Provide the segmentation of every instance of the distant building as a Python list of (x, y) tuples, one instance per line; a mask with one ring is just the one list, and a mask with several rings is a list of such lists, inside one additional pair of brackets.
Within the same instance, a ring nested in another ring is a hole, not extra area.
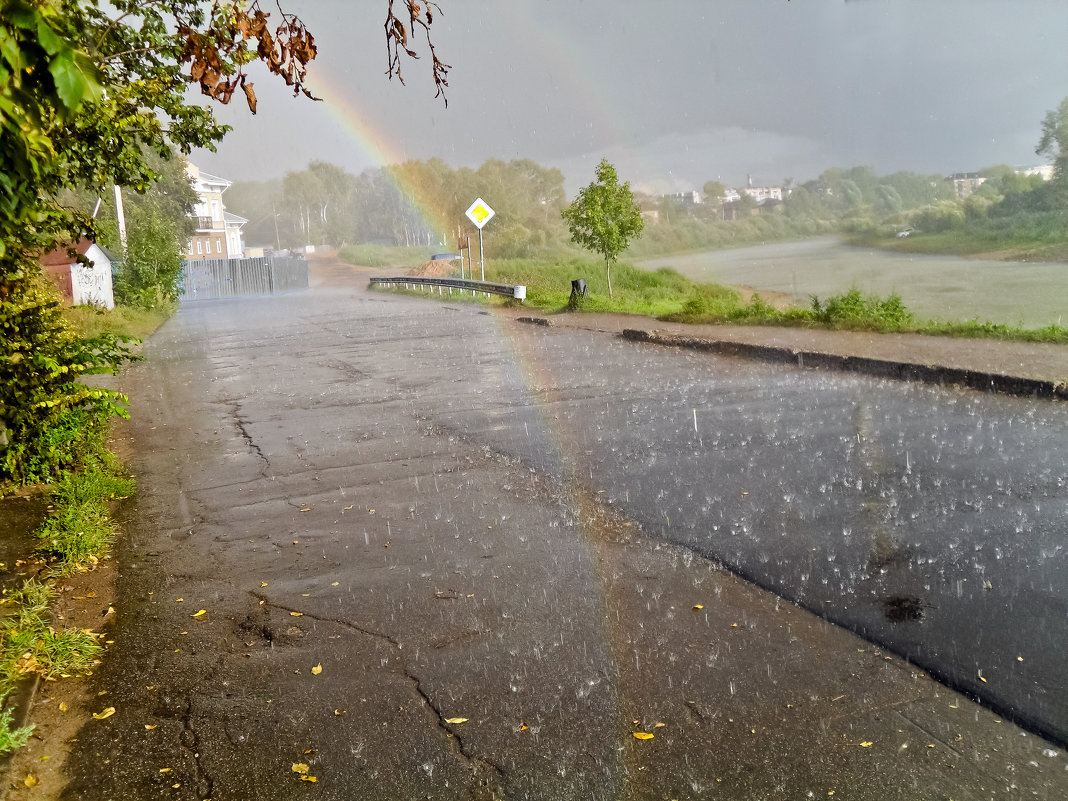
[(965, 173), (956, 173), (945, 179), (953, 184), (957, 200), (962, 200), (971, 196), (987, 179), (976, 172), (967, 172)]
[(244, 253), (242, 228), (248, 221), (244, 218), (226, 211), (222, 195), (232, 185), (231, 181), (204, 172), (191, 163), (187, 163), (186, 167), (194, 189), (201, 199), (195, 206), (197, 228), (187, 247), (186, 260), (242, 258)]
[(1052, 180), (1054, 172), (1054, 165), (1047, 164), (1029, 167), (1019, 167), (1014, 169), (1014, 172), (1019, 175), (1027, 176), (1040, 175), (1043, 181), (1047, 181)]
[(782, 187), (776, 186), (754, 186), (751, 175), (747, 175), (747, 186), (739, 191), (754, 199), (758, 205), (770, 200), (783, 201), (783, 192)]
[(702, 199), (698, 191), (693, 190), (689, 191), (673, 193), (662, 196), (667, 199), (672, 199), (684, 205), (696, 205), (701, 203)]
[(67, 249), (69, 243), (58, 244), (39, 258), (39, 263), (44, 273), (57, 288), (62, 296), (74, 305), (89, 305), (107, 309), (114, 309), (112, 256), (105, 248), (86, 238), (81, 238), (75, 247), (77, 253), (87, 258), (91, 266), (86, 266), (68, 254)]

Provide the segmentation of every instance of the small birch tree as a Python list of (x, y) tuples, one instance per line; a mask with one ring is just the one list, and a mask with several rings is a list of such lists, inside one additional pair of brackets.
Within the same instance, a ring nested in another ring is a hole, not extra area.
[(580, 190), (574, 201), (561, 212), (575, 243), (605, 257), (606, 273), (610, 299), (612, 297), (611, 262), (627, 248), (631, 239), (640, 237), (644, 224), (640, 209), (631, 191), (629, 181), (620, 185), (615, 168), (606, 159), (602, 159), (595, 171), (596, 180)]

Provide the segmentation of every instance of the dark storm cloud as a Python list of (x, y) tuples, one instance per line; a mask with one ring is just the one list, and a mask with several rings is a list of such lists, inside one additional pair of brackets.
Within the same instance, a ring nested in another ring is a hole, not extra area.
[(260, 114), (254, 118), (237, 106), (220, 114), (236, 128), (217, 155), (197, 155), (207, 169), (235, 178), (273, 177), (321, 158), (358, 172), (382, 158), (441, 158), (453, 166), (475, 166), (488, 158), (527, 158), (564, 168), (570, 189), (588, 180), (599, 157), (608, 154), (635, 185), (661, 190), (693, 188), (714, 177), (737, 185), (750, 173), (758, 181), (806, 180), (829, 166), (870, 165), (881, 171), (953, 172), (1000, 163), (1036, 163), (1033, 150), (1042, 116), (1068, 94), (1068, 7), (1062, 2), (930, 0), (749, 0), (743, 2), (617, 2), (445, 0), (433, 32), (440, 53), (451, 66), (448, 109), (435, 99), (426, 59), (404, 64), (407, 86), (385, 80), (384, 0), (359, 3), (307, 0), (284, 4), (302, 15), (320, 42), (320, 56), (310, 73), (313, 89), (317, 75), (330, 106), (291, 99), (259, 78)]

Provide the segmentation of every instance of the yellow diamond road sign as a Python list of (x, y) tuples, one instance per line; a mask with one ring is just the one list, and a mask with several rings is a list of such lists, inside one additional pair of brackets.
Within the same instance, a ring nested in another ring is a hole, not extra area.
[(493, 217), (495, 213), (493, 209), (486, 204), (481, 198), (477, 198), (466, 212), (466, 216), (474, 223), (477, 228), (482, 229), (487, 222)]

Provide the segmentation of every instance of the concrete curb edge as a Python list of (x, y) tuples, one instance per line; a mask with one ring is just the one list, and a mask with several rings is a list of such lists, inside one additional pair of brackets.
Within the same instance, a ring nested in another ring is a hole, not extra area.
[(1068, 400), (1068, 383), (992, 373), (966, 369), (799, 350), (782, 347), (675, 335), (654, 330), (624, 329), (620, 336), (626, 340), (694, 349), (723, 355), (768, 362), (793, 364), (803, 368), (820, 368), (854, 372), (877, 377), (944, 385), (948, 384), (989, 392), (1054, 399)]

